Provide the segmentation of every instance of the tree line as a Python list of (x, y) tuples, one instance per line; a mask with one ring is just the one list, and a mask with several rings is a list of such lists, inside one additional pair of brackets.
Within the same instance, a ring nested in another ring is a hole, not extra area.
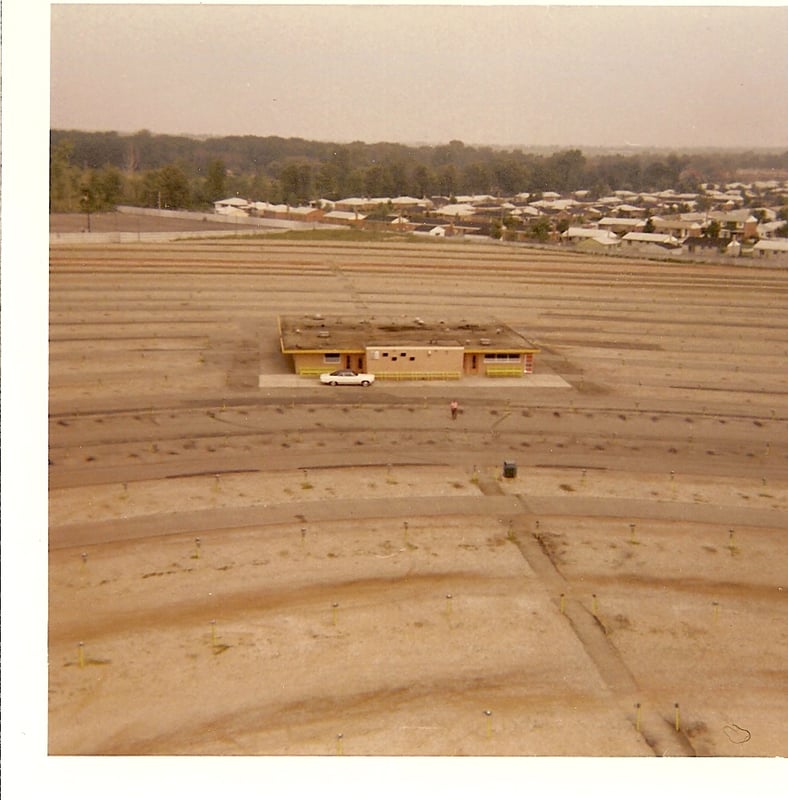
[[(241, 136), (203, 138), (154, 134), (145, 130), (130, 134), (65, 130), (50, 131), (50, 212), (103, 211), (120, 205), (201, 210), (211, 208), (214, 201), (230, 196), (294, 205), (353, 196), (380, 197), (412, 196), (423, 197), (483, 194), (508, 197), (524, 191), (537, 196), (546, 191), (563, 193), (585, 188), (592, 199), (618, 190), (694, 192), (701, 183), (720, 184), (736, 180), (741, 171), (788, 174), (788, 152), (749, 151), (736, 153), (728, 151), (610, 153), (605, 151), (508, 149), (467, 145), (457, 140), (441, 145), (407, 145), (392, 143), (329, 143), (296, 138)], [(787, 198), (777, 198), (776, 204), (788, 202)]]

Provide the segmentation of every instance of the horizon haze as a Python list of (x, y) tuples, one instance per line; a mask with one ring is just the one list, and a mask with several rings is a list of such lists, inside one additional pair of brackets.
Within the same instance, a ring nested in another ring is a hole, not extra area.
[(788, 94), (788, 7), (499, 6), (249, 5), (56, 5), (51, 6), (50, 128), (217, 137), (237, 135), (276, 136), (334, 142), (390, 142), (433, 145), (459, 140), (469, 144), (504, 147), (667, 148), (788, 148), (788, 118), (783, 100)]

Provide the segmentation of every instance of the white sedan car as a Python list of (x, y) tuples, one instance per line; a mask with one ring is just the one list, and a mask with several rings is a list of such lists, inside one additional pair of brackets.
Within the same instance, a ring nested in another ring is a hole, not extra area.
[(368, 386), (374, 382), (375, 378), (373, 374), (363, 373), (358, 373), (349, 369), (342, 369), (329, 373), (320, 374), (320, 381), (325, 384), (332, 385), (355, 385)]

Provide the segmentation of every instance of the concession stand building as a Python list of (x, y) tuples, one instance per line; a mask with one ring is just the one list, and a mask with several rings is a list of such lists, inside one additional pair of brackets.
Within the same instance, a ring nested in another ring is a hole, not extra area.
[(539, 349), (514, 329), (501, 322), (438, 319), (430, 321), (415, 317), (381, 318), (373, 316), (362, 317), (314, 314), (279, 316), (279, 331), (281, 352), (292, 359), (295, 374), (309, 376), (340, 369), (372, 373), (380, 380), (460, 380), (463, 376), (504, 377), (520, 377), (533, 371), (534, 357)]

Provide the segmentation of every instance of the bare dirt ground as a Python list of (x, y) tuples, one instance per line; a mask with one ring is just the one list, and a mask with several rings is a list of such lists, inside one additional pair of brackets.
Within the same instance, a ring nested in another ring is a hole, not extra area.
[(236, 220), (218, 221), (213, 214), (206, 214), (203, 219), (179, 219), (169, 217), (117, 212), (101, 212), (89, 214), (73, 214), (59, 213), (49, 215), (49, 229), (51, 234), (64, 233), (81, 233), (85, 232), (100, 233), (177, 232), (201, 231), (210, 230), (222, 231), (244, 229), (251, 231), (259, 231), (259, 225), (246, 225)]
[[(50, 296), (49, 637), (49, 752), (55, 754), (675, 756), (785, 756), (788, 712), (788, 402), (788, 272), (617, 261), (456, 244), (330, 245), (258, 239), (157, 245), (59, 246), (51, 248)], [(332, 314), (498, 317), (540, 344), (534, 375), (561, 377), (552, 386), (524, 379), (333, 388), (283, 378), (290, 369), (277, 350), (276, 315), (319, 311)], [(451, 422), (447, 403), (456, 396), (463, 413)], [(503, 460), (516, 461), (517, 477), (502, 477)]]

